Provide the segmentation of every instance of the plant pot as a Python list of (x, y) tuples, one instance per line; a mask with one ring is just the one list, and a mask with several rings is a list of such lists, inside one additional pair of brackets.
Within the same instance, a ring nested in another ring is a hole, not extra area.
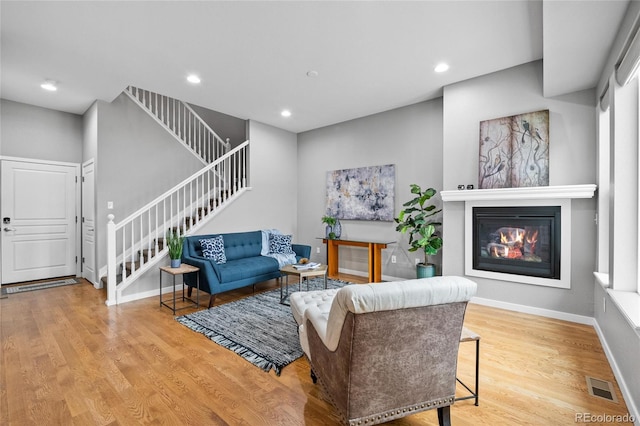
[(179, 268), (181, 265), (181, 259), (171, 259), (170, 263), (170, 267), (173, 268)]
[(435, 276), (436, 269), (434, 264), (428, 264), (420, 263), (416, 265), (417, 278), (426, 278)]

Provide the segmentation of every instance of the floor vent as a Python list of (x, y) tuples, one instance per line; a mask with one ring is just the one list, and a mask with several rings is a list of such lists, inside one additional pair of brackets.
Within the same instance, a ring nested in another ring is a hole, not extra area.
[(586, 376), (587, 388), (590, 395), (618, 403), (612, 383), (604, 380), (598, 379), (592, 377)]

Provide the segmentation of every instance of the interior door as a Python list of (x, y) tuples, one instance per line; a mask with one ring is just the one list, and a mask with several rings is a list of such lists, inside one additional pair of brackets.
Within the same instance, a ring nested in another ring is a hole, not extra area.
[(95, 190), (94, 162), (91, 160), (83, 164), (82, 169), (82, 276), (98, 287), (99, 283), (96, 273), (95, 264)]
[(72, 275), (76, 275), (76, 195), (78, 167), (73, 165), (54, 163), (44, 163), (16, 160), (2, 160), (1, 173), (0, 215), (2, 219), (2, 284)]

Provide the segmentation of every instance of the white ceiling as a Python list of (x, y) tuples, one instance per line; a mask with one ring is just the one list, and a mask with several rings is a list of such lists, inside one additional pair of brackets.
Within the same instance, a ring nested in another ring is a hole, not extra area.
[[(111, 101), (128, 85), (137, 86), (244, 119), (252, 119), (297, 133), (438, 97), (445, 85), (544, 58), (544, 95), (553, 96), (594, 87), (630, 0), (524, 1), (322, 1), (192, 1), (127, 2), (105, 1), (4, 1), (0, 2), (1, 36), (0, 96), (6, 99), (82, 115), (96, 99)], [(58, 92), (44, 92), (39, 86), (45, 78), (59, 82)], [(433, 67), (444, 60), (452, 67), (446, 74), (434, 74)], [(199, 74), (203, 82), (196, 87), (184, 81), (188, 73)], [(285, 107), (293, 112), (290, 118), (279, 116)], [(315, 70), (319, 76), (312, 78), (305, 73)]]

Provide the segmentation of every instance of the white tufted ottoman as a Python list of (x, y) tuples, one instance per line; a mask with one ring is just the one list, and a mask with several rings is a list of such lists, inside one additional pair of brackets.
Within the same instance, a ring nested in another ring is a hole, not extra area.
[(309, 306), (315, 306), (328, 316), (331, 306), (332, 300), (339, 289), (324, 289), (326, 290), (321, 290), (302, 292), (295, 292), (291, 294), (290, 299), (291, 310), (298, 325), (302, 324), (304, 313)]

